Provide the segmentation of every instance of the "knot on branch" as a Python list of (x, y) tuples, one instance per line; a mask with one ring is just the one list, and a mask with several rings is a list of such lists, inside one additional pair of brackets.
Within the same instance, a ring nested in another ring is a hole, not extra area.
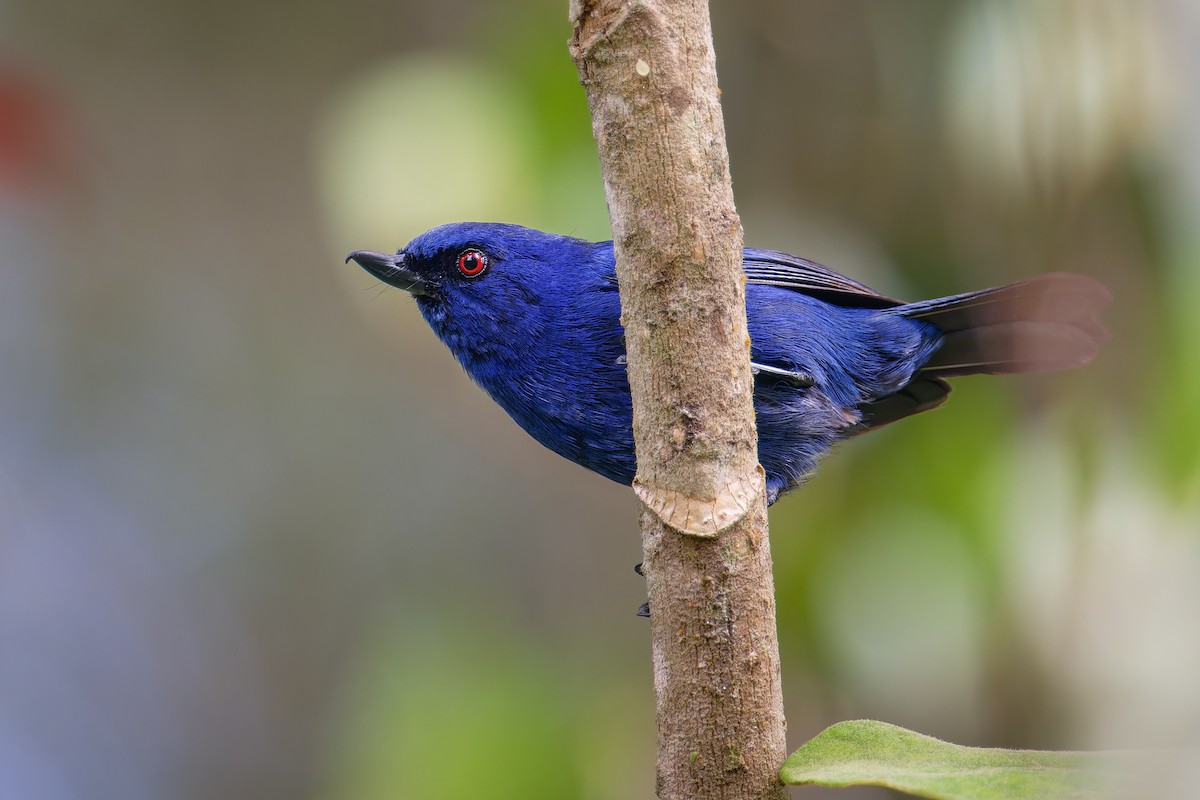
[(684, 534), (704, 538), (712, 538), (739, 522), (756, 503), (764, 485), (764, 470), (759, 464), (751, 480), (726, 481), (713, 498), (697, 498), (680, 491), (635, 480), (633, 486), (636, 495), (666, 526)]
[[(579, 65), (588, 57), (596, 44), (611, 37), (623, 26), (638, 17), (645, 25), (656, 26), (662, 24), (662, 16), (652, 0), (570, 0), (569, 19), (573, 27), (570, 49), (573, 58)], [(651, 41), (662, 37), (652, 37)]]

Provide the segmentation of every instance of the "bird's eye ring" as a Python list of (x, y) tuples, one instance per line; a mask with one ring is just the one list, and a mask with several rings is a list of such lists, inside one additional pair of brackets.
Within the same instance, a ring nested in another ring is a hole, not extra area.
[(462, 252), (458, 257), (457, 262), (457, 268), (462, 275), (469, 278), (473, 278), (478, 277), (484, 273), (488, 266), (488, 258), (486, 254), (476, 249), (470, 249)]

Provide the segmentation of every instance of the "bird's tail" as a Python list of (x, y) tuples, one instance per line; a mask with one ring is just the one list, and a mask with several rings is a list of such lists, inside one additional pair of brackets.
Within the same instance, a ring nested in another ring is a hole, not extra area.
[(932, 323), (945, 334), (941, 346), (919, 372), (925, 375), (940, 378), (982, 373), (995, 374), (1048, 371), (1077, 367), (1089, 362), (1108, 335), (1095, 316), (1112, 298), (1106, 286), (1087, 276), (1068, 273), (1049, 273), (1005, 286), (898, 306), (888, 311)]

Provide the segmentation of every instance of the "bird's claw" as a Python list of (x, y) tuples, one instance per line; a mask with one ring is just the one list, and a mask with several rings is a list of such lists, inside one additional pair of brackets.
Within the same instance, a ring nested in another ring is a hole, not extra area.
[[(650, 611), (649, 602), (645, 602), (636, 611), (637, 616), (646, 618), (650, 617)], [(645, 574), (643, 570), (643, 563), (639, 563), (634, 566), (634, 571), (640, 576), (645, 577)]]

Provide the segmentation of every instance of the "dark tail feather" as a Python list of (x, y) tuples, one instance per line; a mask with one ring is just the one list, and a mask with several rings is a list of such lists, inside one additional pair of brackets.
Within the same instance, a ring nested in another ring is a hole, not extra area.
[(1108, 335), (1095, 316), (1112, 298), (1106, 286), (1087, 276), (1067, 273), (1050, 273), (1001, 287), (898, 306), (888, 311), (935, 324), (945, 334), (941, 347), (921, 369), (920, 374), (941, 377), (986, 373), (995, 374), (1060, 370), (1088, 364)]

